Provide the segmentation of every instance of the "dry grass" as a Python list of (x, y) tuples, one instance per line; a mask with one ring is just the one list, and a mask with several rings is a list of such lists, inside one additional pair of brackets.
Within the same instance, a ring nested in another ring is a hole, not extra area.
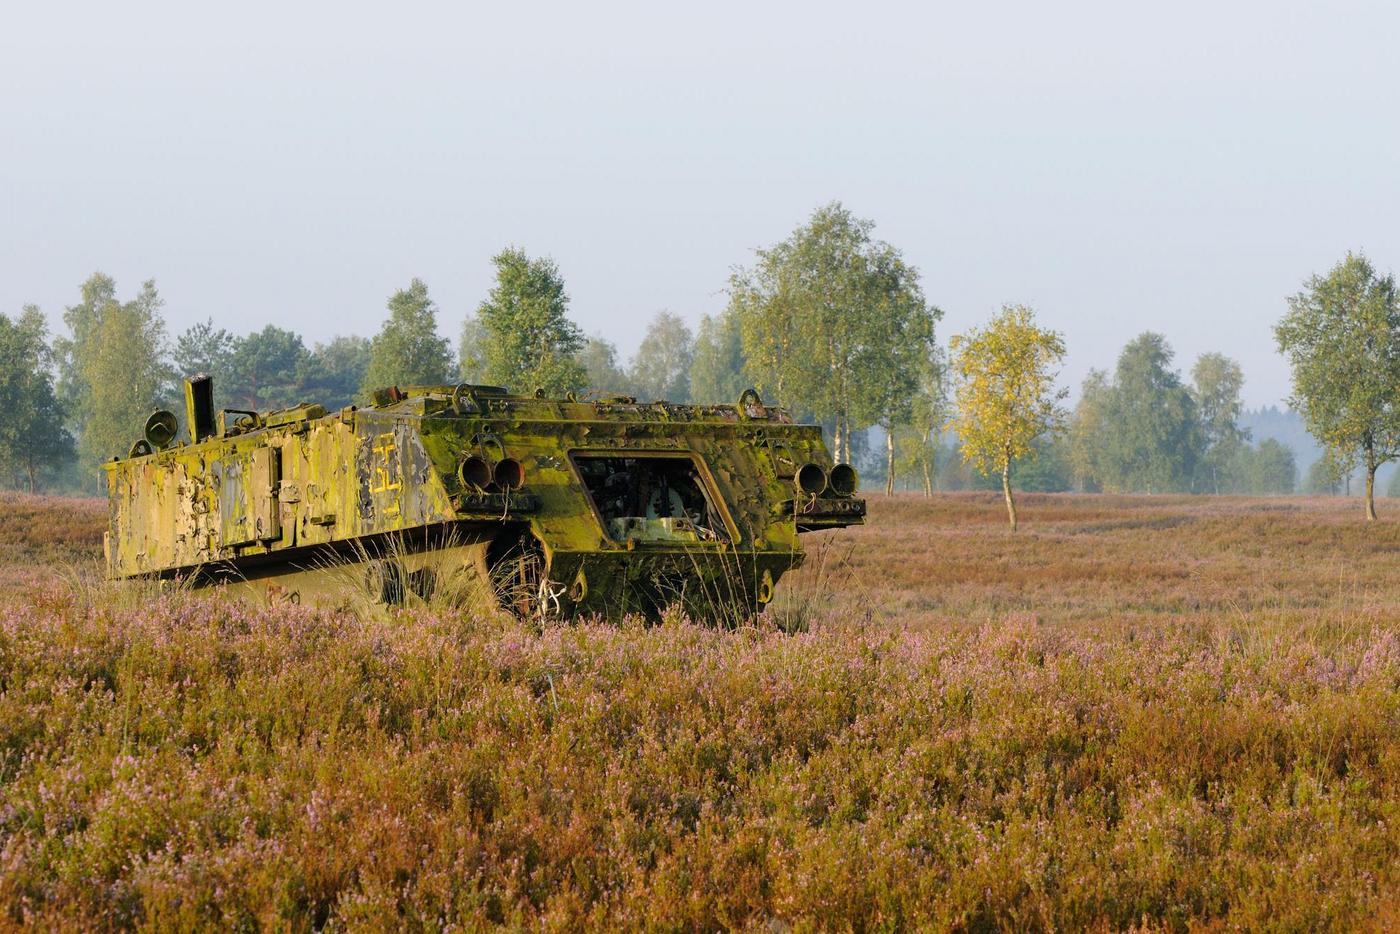
[(788, 582), (810, 632), (714, 631), (673, 620), (657, 628), (581, 626), (535, 630), (428, 610), (375, 621), (299, 608), (258, 611), (183, 592), (153, 598), (146, 608), (94, 600), (35, 570), (15, 575), (0, 620), (0, 919), (55, 927), (713, 929), (1345, 929), (1394, 926), (1400, 883), (1400, 521), (1363, 528), (1354, 505), (1332, 501), (1028, 497), (1022, 534), (1005, 533), (994, 497), (876, 500), (871, 525)]
[[(1019, 534), (1008, 534), (999, 494), (954, 494), (931, 499), (903, 497), (876, 500), (871, 525), (847, 534), (854, 544), (851, 576), (860, 605), (874, 607), (874, 619), (906, 627), (960, 627), (1023, 613), (1041, 622), (1085, 627), (1092, 632), (1140, 625), (1224, 622), (1247, 617), (1302, 625), (1341, 615), (1363, 628), (1372, 618), (1393, 619), (1400, 606), (1397, 560), (1400, 556), (1400, 515), (1367, 528), (1356, 500), (1040, 495), (1023, 496), (1024, 527)], [(878, 587), (878, 599), (866, 600), (861, 583)]]

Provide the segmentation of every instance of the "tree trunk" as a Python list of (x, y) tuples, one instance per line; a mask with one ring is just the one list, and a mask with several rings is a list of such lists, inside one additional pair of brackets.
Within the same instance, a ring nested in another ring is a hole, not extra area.
[(843, 463), (842, 431), (841, 416), (838, 414), (835, 420), (833, 444), (834, 463)]
[(923, 475), (925, 497), (931, 497), (934, 490), (934, 478), (936, 467), (937, 438), (932, 431), (926, 431), (924, 438), (924, 450), (921, 458)]
[(1375, 521), (1377, 518), (1374, 502), (1374, 482), (1377, 465), (1368, 463), (1366, 473), (1365, 497), (1366, 501), (1366, 517), (1367, 521)]
[(895, 481), (895, 446), (893, 426), (891, 426), (887, 433), (886, 441), (887, 455), (887, 471), (886, 494), (888, 496), (892, 495), (894, 491)]
[(1014, 533), (1018, 528), (1018, 520), (1015, 502), (1010, 483), (1010, 465), (1008, 461), (1002, 472), (1002, 485), (1009, 518), (1010, 528)]

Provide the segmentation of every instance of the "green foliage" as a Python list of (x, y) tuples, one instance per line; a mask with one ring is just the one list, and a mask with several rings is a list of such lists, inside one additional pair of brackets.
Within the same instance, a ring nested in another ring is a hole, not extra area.
[(84, 363), (95, 352), (94, 339), (102, 317), (117, 305), (115, 281), (109, 276), (97, 271), (80, 286), (80, 303), (65, 309), (64, 318), (70, 336), (57, 338), (53, 344), (59, 369), (58, 393), (74, 422), (74, 427), (80, 434), (88, 419), (92, 400), (92, 391), (84, 371)]
[(1393, 276), (1379, 276), (1364, 256), (1350, 253), (1325, 276), (1313, 276), (1299, 293), (1288, 299), (1289, 311), (1274, 329), (1279, 350), (1288, 357), (1292, 370), (1293, 394), (1290, 400), (1335, 465), (1343, 469), (1359, 462), (1366, 474), (1366, 518), (1374, 519), (1373, 481), (1376, 468), (1400, 454), (1400, 304)]
[(857, 218), (835, 201), (817, 211), (785, 241), (758, 253), (753, 268), (739, 270), (731, 277), (729, 312), (736, 317), (748, 366), (762, 392), (801, 413), (809, 412), (819, 421), (831, 420), (835, 427), (835, 459), (849, 460), (852, 429), (900, 421), (918, 378), (918, 367), (929, 352), (937, 310), (926, 305), (917, 273), (894, 247), (872, 238), (873, 222)]
[(1081, 386), (1080, 397), (1069, 421), (1067, 459), (1073, 475), (1075, 487), (1081, 492), (1097, 492), (1101, 490), (1104, 471), (1104, 459), (1100, 440), (1106, 434), (1112, 393), (1112, 386), (1107, 373), (1099, 369), (1090, 369)]
[(630, 382), (618, 363), (617, 348), (613, 343), (600, 335), (595, 335), (586, 339), (585, 345), (579, 356), (579, 361), (584, 368), (587, 376), (587, 388), (604, 394), (624, 395), (628, 394)]
[(1125, 346), (1117, 365), (1109, 412), (1110, 433), (1102, 441), (1106, 450), (1104, 489), (1153, 492), (1190, 490), (1201, 451), (1203, 438), (1197, 408), (1191, 394), (1170, 366), (1174, 353), (1162, 335), (1147, 332)]
[(696, 402), (709, 403), (731, 403), (737, 400), (750, 383), (746, 367), (738, 315), (730, 309), (715, 315), (702, 317), (696, 336), (690, 376), (690, 398)]
[(894, 424), (894, 461), (886, 467), (891, 473), (886, 482), (887, 491), (892, 491), (896, 480), (895, 471), (917, 473), (926, 496), (933, 492), (939, 464), (940, 439), (950, 416), (949, 382), (950, 378), (949, 364), (943, 349), (934, 344), (919, 366), (916, 387), (912, 395), (904, 425)]
[[(924, 437), (906, 431), (895, 436), (895, 464), (896, 476), (893, 485), (896, 490), (908, 490), (918, 488), (927, 495), (931, 494), (935, 487), (938, 465), (936, 444), (927, 443)], [(863, 472), (862, 477), (867, 481), (877, 479)]]
[(305, 359), (302, 380), (304, 401), (318, 402), (332, 411), (354, 404), (365, 381), (371, 358), (371, 340), (360, 336), (334, 336), (329, 342), (316, 345)]
[(684, 403), (690, 399), (690, 372), (694, 361), (695, 343), (690, 329), (678, 315), (668, 311), (661, 311), (651, 321), (639, 346), (629, 365), (628, 380), (631, 394), (643, 401), (665, 400)]
[(1203, 449), (1199, 464), (1204, 476), (1198, 488), (1218, 493), (1230, 484), (1229, 472), (1248, 439), (1248, 433), (1238, 426), (1243, 407), (1240, 394), (1243, 386), (1243, 371), (1237, 362), (1219, 353), (1207, 353), (1199, 357), (1192, 370), (1194, 400), (1201, 427)]
[(496, 284), (476, 312), (484, 335), (485, 381), (527, 393), (539, 390), (551, 395), (580, 390), (587, 384), (587, 373), (577, 357), (586, 344), (581, 330), (567, 318), (568, 298), (557, 265), (547, 258), (531, 259), (519, 248), (507, 248), (492, 259), (496, 269)]
[(1238, 363), (1218, 353), (1203, 354), (1192, 369), (1193, 385), (1186, 388), (1170, 365), (1173, 353), (1162, 337), (1148, 332), (1126, 345), (1112, 380), (1101, 370), (1091, 370), (1084, 382), (1070, 427), (1066, 456), (1076, 487), (1081, 490), (1274, 494), (1291, 493), (1297, 484), (1294, 456), (1287, 447), (1271, 439), (1251, 447), (1248, 433), (1239, 426), (1243, 377)]
[(229, 375), (237, 339), (225, 329), (215, 328), (211, 318), (191, 326), (177, 337), (172, 354), (172, 359), (177, 375), (182, 378), (202, 374), (211, 375), (216, 381)]
[[(235, 379), (233, 361), (239, 340), (225, 329), (214, 327), (212, 318), (190, 326), (176, 338), (172, 356), (175, 375), (182, 379), (201, 374), (209, 375), (213, 380), (215, 407), (221, 409), (229, 406), (229, 394), (234, 388)], [(183, 399), (175, 406), (183, 412)]]
[(1241, 444), (1234, 449), (1232, 461), (1226, 465), (1223, 472), (1226, 484), (1224, 491), (1257, 495), (1286, 495), (1294, 492), (1297, 484), (1297, 469), (1293, 452), (1279, 441), (1272, 439), (1265, 439), (1256, 446)]
[(1263, 439), (1257, 446), (1253, 473), (1253, 491), (1258, 494), (1269, 495), (1281, 495), (1290, 494), (1295, 491), (1297, 482), (1297, 471), (1296, 460), (1292, 451), (1280, 442), (1273, 439)]
[(487, 334), (477, 314), (468, 314), (463, 322), (459, 338), (458, 371), (461, 382), (473, 384), (484, 384), (486, 380), (486, 350)]
[(176, 373), (183, 378), (204, 372), (214, 378), (216, 408), (275, 409), (313, 401), (334, 409), (352, 404), (357, 396), (369, 361), (370, 340), (357, 336), (338, 336), (308, 352), (300, 335), (269, 325), (260, 331), (239, 338), (205, 320), (192, 326), (177, 337), (172, 355)]
[(1042, 435), (1033, 442), (1033, 456), (1022, 459), (1013, 466), (1012, 479), (1014, 487), (1029, 493), (1064, 492), (1071, 490), (1073, 486), (1073, 472), (1069, 462), (1067, 441), (1060, 435)]
[[(955, 437), (951, 432), (945, 432), (941, 438), (934, 443), (928, 456), (932, 465), (932, 487), (935, 492), (947, 492), (971, 489), (975, 487), (991, 489), (991, 486), (978, 486), (983, 476), (975, 471), (963, 458)], [(918, 480), (922, 486), (922, 476)]]
[(146, 281), (135, 299), (125, 303), (118, 301), (114, 280), (97, 272), (82, 285), (80, 302), (64, 311), (71, 337), (55, 342), (60, 368), (60, 398), (78, 436), (79, 466), (85, 488), (96, 489), (99, 482), (98, 464), (114, 456), (123, 455), (141, 435), (147, 416), (171, 396), (172, 374), (165, 358), (165, 327), (160, 311), (162, 303), (153, 280)]
[(429, 296), (425, 283), (415, 277), (406, 289), (399, 290), (388, 300), (389, 317), (371, 343), (368, 366), (363, 377), (361, 396), (367, 398), (377, 389), (394, 386), (440, 385), (452, 382), (451, 375), (453, 370), (448, 340), (438, 335), (436, 305)]
[(291, 407), (303, 401), (303, 382), (310, 356), (300, 335), (268, 324), (260, 331), (236, 339), (229, 361), (229, 385), (224, 396), (232, 408), (261, 411)]
[(1112, 382), (1096, 371), (1086, 380), (1075, 422), (1072, 461), (1082, 486), (1118, 492), (1191, 491), (1204, 446), (1204, 436), (1195, 398), (1170, 366), (1174, 353), (1161, 335), (1147, 332), (1130, 342), (1120, 355)]
[(14, 486), (23, 484), (31, 493), (51, 479), (56, 471), (70, 463), (75, 455), (74, 439), (64, 423), (64, 413), (56, 394), (53, 375), (54, 358), (47, 341), (47, 322), (39, 308), (29, 304), (15, 320), (0, 314), (0, 469)]
[[(1012, 464), (1010, 482), (1013, 490), (1028, 493), (1052, 493), (1067, 492), (1074, 489), (1075, 479), (1069, 460), (1069, 444), (1066, 435), (1061, 433), (1039, 437), (1032, 442), (1032, 454)], [(965, 458), (955, 439), (936, 448), (937, 466), (933, 479), (934, 488), (945, 492), (968, 491), (1002, 491), (1002, 479), (1000, 474), (985, 471)]]
[(1324, 456), (1313, 462), (1308, 469), (1304, 482), (1304, 492), (1311, 495), (1324, 495), (1333, 496), (1341, 494), (1343, 485), (1343, 476), (1334, 462)]
[(1247, 431), (1251, 437), (1276, 439), (1293, 451), (1299, 464), (1310, 464), (1323, 455), (1322, 449), (1309, 433), (1301, 416), (1290, 408), (1270, 405), (1244, 411), (1240, 422), (1242, 430)]
[(870, 326), (876, 335), (855, 376), (856, 397), (851, 408), (857, 425), (870, 422), (884, 426), (886, 434), (886, 494), (893, 494), (897, 473), (896, 443), (901, 430), (913, 430), (925, 439), (924, 454), (931, 457), (929, 442), (936, 430), (932, 420), (936, 415), (946, 415), (946, 372), (941, 350), (934, 342), (934, 321), (943, 315), (939, 309), (928, 307), (924, 311), (911, 314), (896, 313), (883, 315)]

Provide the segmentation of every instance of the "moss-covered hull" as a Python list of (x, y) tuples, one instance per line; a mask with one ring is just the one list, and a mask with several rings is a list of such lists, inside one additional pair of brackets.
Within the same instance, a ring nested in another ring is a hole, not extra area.
[[(474, 589), (521, 613), (620, 615), (632, 611), (651, 613), (673, 603), (716, 618), (750, 613), (767, 603), (780, 576), (803, 561), (799, 532), (861, 522), (865, 510), (842, 471), (835, 473), (818, 427), (794, 425), (782, 411), (765, 406), (751, 393), (734, 406), (685, 406), (617, 398), (592, 402), (518, 397), (480, 386), (388, 390), (375, 406), (329, 413), (314, 405), (265, 415), (245, 413), (230, 424), (226, 413), (208, 435), (106, 464), (110, 501), (106, 560), (111, 577), (189, 576), (201, 583), (223, 582), (265, 598), (338, 603), (455, 598)], [(190, 424), (215, 424), (191, 402)]]

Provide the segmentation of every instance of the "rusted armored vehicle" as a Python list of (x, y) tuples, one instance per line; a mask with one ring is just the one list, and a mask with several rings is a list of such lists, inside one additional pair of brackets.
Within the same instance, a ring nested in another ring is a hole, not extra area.
[(487, 599), (525, 617), (656, 613), (677, 602), (693, 615), (721, 621), (752, 615), (770, 602), (781, 575), (803, 563), (801, 533), (862, 523), (865, 510), (851, 466), (833, 463), (817, 426), (798, 425), (750, 389), (733, 406), (644, 403), (622, 396), (555, 399), (514, 395), (498, 387), (467, 385), (381, 389), (372, 405), (329, 412), (317, 404), (264, 413), (214, 409), (211, 379), (200, 375), (185, 381), (187, 440), (171, 412), (156, 412), (128, 456), (105, 464), (111, 518), (104, 546), (111, 577), (180, 578), (270, 600), (342, 605)]

